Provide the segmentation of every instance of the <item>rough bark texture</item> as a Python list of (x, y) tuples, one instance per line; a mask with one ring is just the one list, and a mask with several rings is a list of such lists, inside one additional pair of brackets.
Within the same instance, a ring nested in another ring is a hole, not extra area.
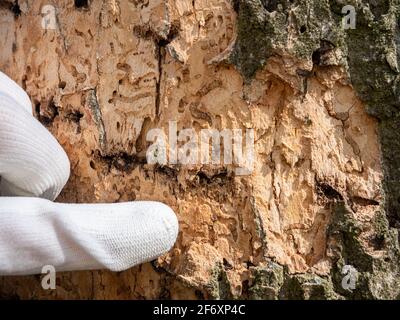
[[(0, 2), (0, 68), (24, 87), (32, 99), (35, 115), (57, 138), (69, 155), (72, 167), (71, 179), (58, 201), (71, 202), (112, 202), (134, 200), (159, 200), (171, 206), (179, 216), (180, 234), (175, 246), (165, 257), (118, 274), (105, 271), (62, 273), (57, 275), (57, 291), (44, 291), (40, 285), (40, 276), (0, 278), (0, 298), (138, 299), (167, 298), (332, 299), (395, 298), (400, 296), (400, 258), (398, 240), (400, 195), (399, 70), (399, 1), (323, 0), (132, 0), (74, 1), (20, 0)], [(178, 128), (255, 129), (255, 166), (251, 175), (237, 176), (232, 165), (176, 165), (154, 166), (146, 164), (146, 133), (153, 128), (161, 128), (168, 134), (168, 122), (176, 120)], [(353, 265), (359, 272), (356, 290), (351, 291), (341, 288), (343, 265)], [(41, 7), (52, 3), (57, 11), (57, 30), (42, 29)], [(357, 29), (343, 31), (341, 8), (347, 4), (354, 5), (357, 11)]]

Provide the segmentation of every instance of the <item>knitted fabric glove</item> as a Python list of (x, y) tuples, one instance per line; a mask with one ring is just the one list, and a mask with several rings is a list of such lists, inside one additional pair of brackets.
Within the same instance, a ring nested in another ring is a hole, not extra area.
[(69, 178), (70, 166), (67, 156), (55, 138), (33, 117), (30, 100), (26, 93), (15, 83), (0, 71), (0, 275), (21, 275), (41, 273), (42, 267), (50, 264), (58, 271), (88, 270), (105, 268), (115, 271), (121, 271), (141, 263), (152, 260), (169, 251), (176, 241), (178, 230), (178, 223), (174, 212), (167, 206), (159, 202), (142, 201), (112, 204), (62, 204), (52, 202), (59, 194)]

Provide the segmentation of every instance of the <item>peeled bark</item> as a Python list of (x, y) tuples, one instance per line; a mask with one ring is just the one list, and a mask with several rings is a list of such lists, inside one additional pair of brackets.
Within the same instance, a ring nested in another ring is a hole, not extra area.
[[(174, 249), (157, 260), (117, 274), (105, 271), (58, 273), (56, 290), (41, 289), (40, 276), (0, 278), (0, 296), (5, 298), (136, 299), (203, 299), (247, 298), (252, 299), (384, 299), (393, 299), (400, 296), (400, 260), (398, 239), (400, 190), (397, 182), (400, 178), (399, 95), (399, 1), (346, 1), (357, 10), (356, 30), (342, 29), (342, 0), (271, 1), (265, 0), (145, 0), (57, 1), (53, 29), (42, 25), (48, 14), (42, 13), (47, 0), (0, 1), (0, 69), (19, 83), (31, 97), (35, 115), (54, 135), (65, 149), (71, 161), (72, 175), (58, 202), (113, 202), (137, 200), (158, 200), (170, 205), (179, 217), (180, 233)], [(149, 165), (145, 156), (150, 144), (146, 137), (151, 129), (158, 128), (169, 134), (170, 121), (176, 121), (178, 129), (255, 129), (255, 160), (252, 174), (238, 175), (236, 165), (189, 165), (177, 164)], [(342, 285), (344, 265), (352, 265), (359, 272), (356, 289), (347, 291)]]

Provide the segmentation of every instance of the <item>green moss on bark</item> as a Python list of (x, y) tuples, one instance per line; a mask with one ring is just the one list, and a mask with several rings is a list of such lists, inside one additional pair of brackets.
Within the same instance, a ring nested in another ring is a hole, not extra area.
[(226, 273), (224, 266), (221, 264), (217, 264), (211, 272), (211, 279), (205, 287), (205, 289), (208, 294), (210, 299), (218, 300), (223, 299), (232, 299), (234, 298), (231, 292), (232, 292), (229, 280)]
[(267, 266), (255, 267), (251, 269), (252, 273), (252, 283), (249, 289), (249, 298), (255, 300), (275, 300), (279, 298), (279, 293), (282, 286), (284, 282), (284, 268), (276, 263), (270, 262)]
[[(376, 233), (377, 244), (382, 251), (383, 256), (374, 256), (366, 252), (359, 238), (362, 226), (358, 222), (354, 220), (351, 210), (344, 202), (339, 202), (334, 205), (332, 222), (329, 232), (329, 236), (334, 236), (338, 240), (339, 246), (335, 263), (332, 273), (332, 277), (336, 292), (337, 292), (349, 299), (395, 299), (400, 293), (400, 253), (398, 241), (398, 230), (389, 227), (388, 221), (384, 213), (378, 213), (375, 220), (372, 223)], [(350, 265), (356, 268), (359, 274), (355, 291), (345, 290), (342, 286), (343, 275), (341, 272), (344, 265)]]
[[(335, 298), (344, 297), (350, 299), (393, 299), (400, 296), (400, 259), (397, 228), (400, 228), (400, 58), (400, 31), (399, 27), (400, 9), (400, 0), (344, 0), (237, 0), (235, 6), (238, 12), (238, 36), (230, 60), (242, 74), (246, 82), (250, 82), (257, 72), (266, 64), (269, 57), (276, 55), (290, 55), (320, 66), (325, 66), (321, 56), (332, 50), (340, 50), (341, 56), (334, 64), (343, 66), (348, 72), (352, 85), (365, 104), (367, 113), (379, 119), (379, 134), (384, 174), (384, 189), (385, 197), (381, 212), (372, 227), (376, 230), (375, 240), (385, 253), (383, 257), (376, 257), (367, 252), (360, 239), (362, 228), (352, 217), (351, 211), (345, 202), (334, 203), (333, 217), (328, 236), (337, 237), (340, 243), (331, 277), (310, 279), (314, 275), (303, 275), (291, 276), (285, 273), (282, 285), (273, 280), (275, 273), (269, 268), (255, 271), (253, 285), (250, 289), (250, 298), (276, 298), (278, 290), (280, 298), (304, 299), (309, 298)], [(341, 285), (342, 276), (341, 271), (345, 264), (354, 266), (360, 272), (356, 291), (344, 290)], [(343, 15), (342, 8), (346, 5), (353, 5), (356, 10), (356, 29), (344, 30), (341, 23)]]

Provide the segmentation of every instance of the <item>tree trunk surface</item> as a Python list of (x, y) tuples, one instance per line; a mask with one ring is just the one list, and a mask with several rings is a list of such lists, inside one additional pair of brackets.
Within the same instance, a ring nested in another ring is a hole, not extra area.
[[(178, 240), (171, 251), (158, 259), (123, 272), (94, 271), (57, 273), (57, 290), (42, 290), (40, 276), (0, 277), (0, 297), (26, 299), (314, 299), (393, 299), (400, 296), (400, 257), (398, 239), (400, 195), (399, 78), (399, 1), (345, 1), (356, 9), (356, 29), (345, 29), (342, 23), (342, 1), (314, 0), (293, 1), (279, 0), (74, 0), (0, 0), (0, 69), (21, 85), (31, 98), (35, 116), (47, 127), (65, 149), (71, 161), (71, 178), (57, 201), (72, 203), (117, 202), (139, 200), (156, 200), (168, 204), (177, 214), (180, 226)], [(240, 172), (238, 162), (209, 164), (200, 161), (190, 164), (168, 162), (156, 165), (148, 163), (149, 131), (160, 128), (170, 145), (173, 125), (179, 131), (192, 127), (199, 136), (202, 129), (240, 130), (244, 141), (251, 128), (254, 133), (254, 160), (249, 171)], [(344, 266), (353, 266), (358, 276), (354, 290), (343, 286)]]

